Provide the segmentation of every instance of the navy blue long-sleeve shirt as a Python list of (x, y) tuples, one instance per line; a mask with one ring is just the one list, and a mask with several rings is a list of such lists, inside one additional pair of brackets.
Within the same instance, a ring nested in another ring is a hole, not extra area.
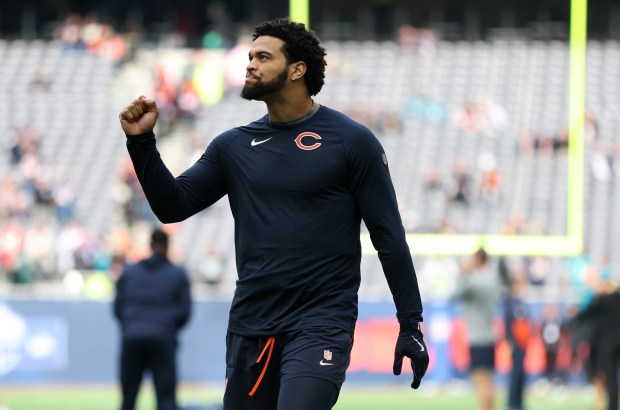
[(165, 256), (155, 253), (152, 256), (135, 264), (127, 265), (124, 269), (116, 284), (116, 293), (114, 303), (114, 313), (121, 325), (123, 339), (128, 340), (142, 339), (155, 340), (176, 339), (177, 333), (189, 320), (191, 313), (191, 288), (189, 280), (184, 269), (171, 263)]
[(213, 140), (199, 161), (175, 179), (162, 161), (156, 149), (154, 134), (128, 136), (127, 146), (140, 182), (155, 214), (164, 223), (181, 221), (199, 212), (227, 195), (235, 222), (235, 241), (238, 278), (229, 318), (229, 332), (246, 335), (272, 335), (306, 327), (323, 326), (342, 328), (352, 332), (357, 316), (361, 253), (360, 226), (363, 218), (380, 259), (399, 314), (418, 320), (422, 319), (422, 307), (417, 281), (384, 152), (379, 142), (368, 129), (335, 110), (322, 105), (314, 115), (299, 123), (285, 125), (269, 122), (268, 115), (247, 125), (226, 131)]

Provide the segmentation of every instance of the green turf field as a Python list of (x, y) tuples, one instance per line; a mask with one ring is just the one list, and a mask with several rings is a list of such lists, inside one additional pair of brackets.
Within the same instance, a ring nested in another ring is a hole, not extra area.
[[(437, 389), (431, 388), (414, 391), (400, 387), (365, 387), (345, 385), (335, 410), (390, 410), (411, 409), (434, 410), (476, 410), (475, 400), (468, 388), (452, 389)], [(10, 410), (113, 410), (119, 408), (119, 394), (115, 387), (95, 386), (49, 387), (44, 388), (30, 387), (13, 387), (0, 385), (0, 398)], [(558, 391), (546, 393), (536, 392), (527, 392), (526, 405), (528, 410), (586, 410), (591, 408), (591, 396), (585, 388), (577, 391)], [(180, 388), (179, 401), (181, 405), (197, 404), (204, 405), (216, 403), (221, 399), (222, 391), (207, 387), (193, 386)], [(147, 386), (140, 395), (137, 410), (155, 410), (153, 391)], [(504, 395), (499, 395), (496, 408), (502, 410), (506, 408)]]

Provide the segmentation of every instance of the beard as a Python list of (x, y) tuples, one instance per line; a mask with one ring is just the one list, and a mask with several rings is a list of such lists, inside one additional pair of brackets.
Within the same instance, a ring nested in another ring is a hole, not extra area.
[(245, 84), (240, 94), (241, 97), (247, 100), (262, 100), (264, 96), (279, 91), (285, 86), (288, 75), (288, 66), (283, 69), (283, 71), (275, 78), (268, 82), (263, 82), (258, 78), (254, 84)]

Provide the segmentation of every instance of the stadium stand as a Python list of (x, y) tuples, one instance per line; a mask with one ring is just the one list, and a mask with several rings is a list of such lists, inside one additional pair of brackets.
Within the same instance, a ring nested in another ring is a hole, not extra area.
[[(481, 41), (430, 41), (422, 48), (393, 41), (327, 41), (328, 73), (326, 85), (316, 101), (342, 110), (372, 128), (387, 152), (407, 232), (442, 232), (448, 227), (458, 233), (527, 233), (564, 235), (567, 225), (567, 170), (568, 42), (516, 39)], [(110, 269), (122, 231), (140, 232), (140, 223), (154, 222), (127, 167), (127, 156), (117, 119), (118, 111), (135, 95), (155, 93), (155, 63), (161, 51), (144, 49), (124, 63), (88, 51), (72, 49), (56, 41), (1, 40), (0, 45), (0, 131), (3, 136), (0, 165), (3, 186), (13, 186), (13, 194), (25, 197), (25, 206), (11, 205), (2, 197), (1, 218), (16, 221), (28, 232), (42, 216), (57, 236), (75, 219), (87, 239), (70, 248), (73, 260), (64, 265), (57, 248), (51, 273), (34, 273), (31, 280), (62, 278), (66, 268), (79, 268), (78, 259), (88, 269)], [(612, 40), (588, 41), (585, 147), (585, 242), (591, 259), (618, 266), (619, 262), (620, 221), (612, 215), (620, 205), (620, 149), (617, 142), (620, 131), (620, 42)], [(196, 143), (203, 147), (220, 132), (264, 115), (264, 105), (239, 99), (237, 89), (228, 89), (218, 104), (204, 106), (192, 118), (175, 121), (159, 146), (175, 173), (185, 168), (196, 155)], [(177, 250), (200, 283), (214, 248), (225, 271), (216, 293), (227, 298), (235, 287), (233, 224), (226, 199), (175, 228)], [(383, 298), (388, 296), (377, 259), (364, 257), (362, 297)], [(37, 182), (48, 183), (47, 191), (58, 192), (63, 180), (70, 185), (75, 203), (67, 215), (58, 212), (58, 200), (42, 201)], [(15, 155), (20, 138), (27, 131), (36, 134), (36, 173)], [(23, 246), (2, 250), (3, 272), (8, 282), (15, 279), (18, 254), (32, 260)], [(548, 285), (562, 286), (567, 270), (565, 258), (548, 258)], [(417, 265), (422, 268), (428, 257), (416, 256)]]

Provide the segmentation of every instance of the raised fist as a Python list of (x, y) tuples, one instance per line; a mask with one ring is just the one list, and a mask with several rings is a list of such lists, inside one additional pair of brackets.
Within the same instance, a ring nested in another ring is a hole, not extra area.
[(148, 99), (144, 96), (140, 96), (140, 97), (127, 106), (119, 115), (120, 124), (126, 135), (137, 135), (152, 132), (155, 126), (159, 113), (155, 100)]

